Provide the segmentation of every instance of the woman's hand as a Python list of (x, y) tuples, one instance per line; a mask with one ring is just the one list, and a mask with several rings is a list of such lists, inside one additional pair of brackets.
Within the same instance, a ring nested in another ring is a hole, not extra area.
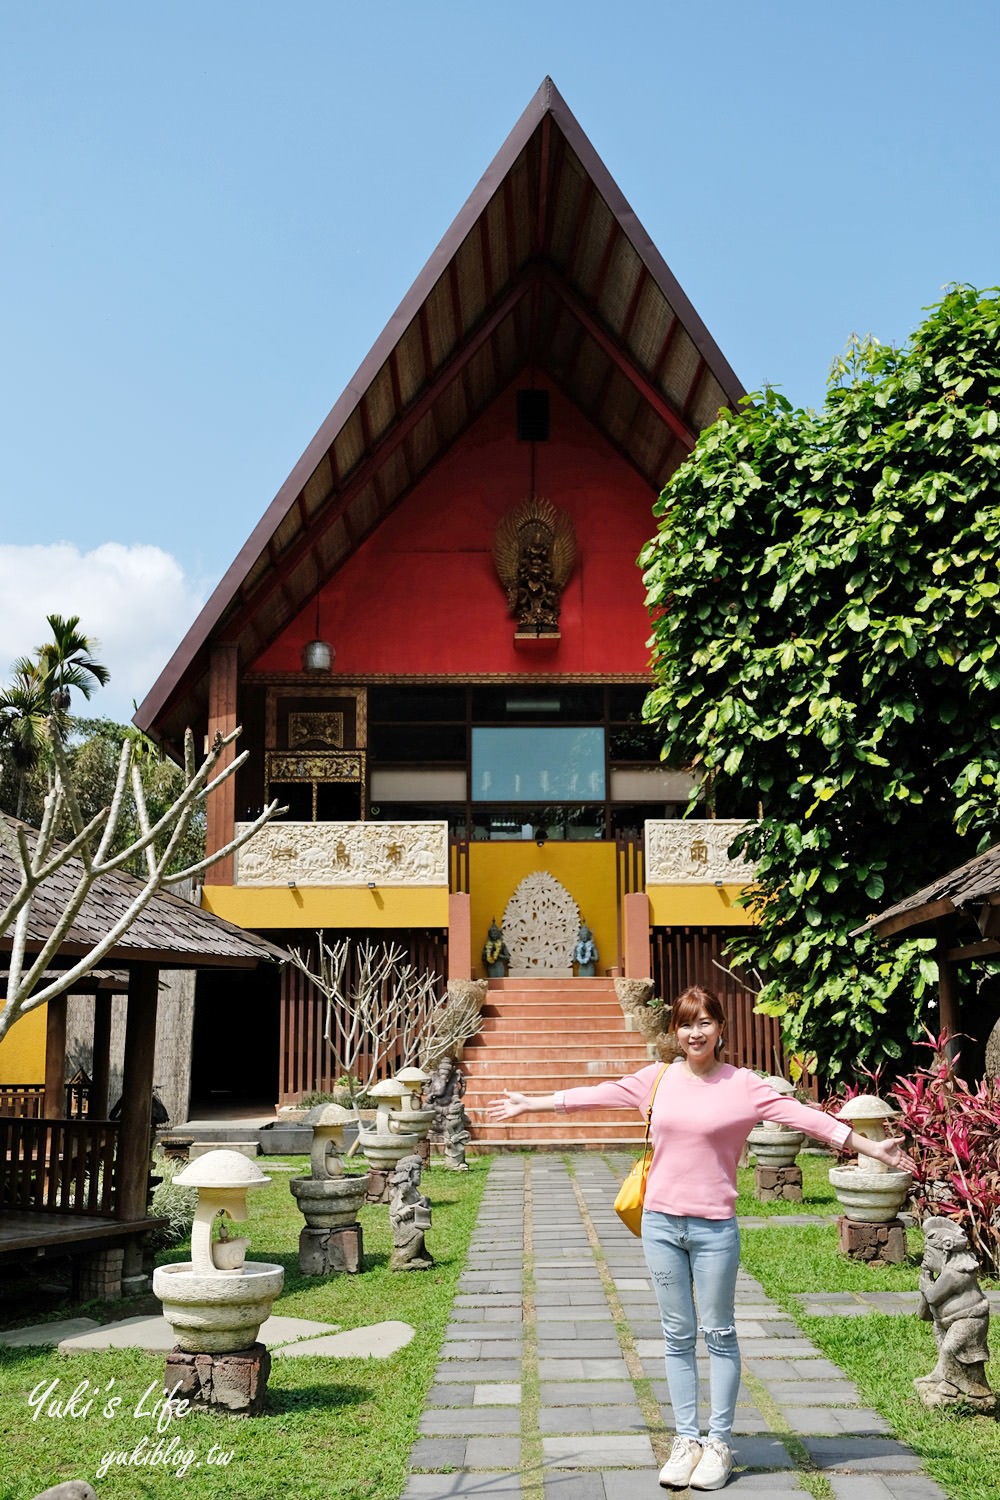
[(890, 1170), (911, 1171), (916, 1171), (916, 1164), (904, 1149), (901, 1141), (896, 1138), (887, 1138), (875, 1141), (862, 1136), (858, 1132), (853, 1132), (850, 1147), (860, 1155), (868, 1156), (881, 1163)]
[(527, 1095), (517, 1091), (505, 1090), (503, 1098), (490, 1101), (486, 1109), (487, 1116), (490, 1120), (499, 1121), (515, 1118), (532, 1107)]

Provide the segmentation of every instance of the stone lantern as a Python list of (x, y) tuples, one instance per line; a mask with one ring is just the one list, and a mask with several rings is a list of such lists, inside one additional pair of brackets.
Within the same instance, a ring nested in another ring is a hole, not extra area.
[(393, 1081), (404, 1086), (406, 1092), (401, 1096), (399, 1108), (390, 1111), (389, 1119), (394, 1130), (417, 1135), (419, 1143), (418, 1153), (424, 1159), (428, 1153), (427, 1138), (433, 1126), (436, 1112), (433, 1108), (422, 1108), (421, 1095), (424, 1085), (430, 1081), (430, 1075), (418, 1067), (412, 1066), (401, 1069), (396, 1075)]
[[(283, 1285), (284, 1271), (280, 1265), (245, 1261), (248, 1238), (230, 1238), (227, 1223), (247, 1220), (247, 1191), (272, 1180), (242, 1153), (221, 1149), (206, 1152), (174, 1177), (177, 1184), (197, 1188), (198, 1200), (192, 1227), (190, 1261), (156, 1267), (152, 1286), (178, 1341), (166, 1360), (166, 1388), (197, 1405), (253, 1414), (262, 1411), (271, 1356), (256, 1337)], [(216, 1220), (219, 1224), (219, 1238), (212, 1238)]]
[(392, 1117), (401, 1114), (403, 1097), (410, 1092), (406, 1085), (395, 1080), (384, 1080), (367, 1089), (367, 1093), (376, 1103), (376, 1118), (372, 1127), (359, 1125), (358, 1139), (361, 1150), (370, 1164), (367, 1202), (389, 1202), (389, 1175), (400, 1159), (415, 1152), (419, 1143), (419, 1133), (397, 1128)]
[(342, 1157), (345, 1147), (345, 1131), (355, 1118), (352, 1112), (334, 1102), (315, 1107), (304, 1116), (304, 1123), (312, 1126), (313, 1134), (310, 1163), (311, 1176), (291, 1179), (289, 1186), (306, 1221), (299, 1240), (300, 1269), (307, 1275), (322, 1275), (340, 1272), (354, 1273), (361, 1269), (363, 1258), (362, 1232), (357, 1213), (367, 1194), (368, 1180), (366, 1175), (349, 1175), (344, 1172)]
[[(784, 1200), (802, 1201), (802, 1173), (795, 1160), (805, 1138), (804, 1134), (778, 1122), (764, 1121), (750, 1131), (747, 1142), (756, 1157), (755, 1176), (755, 1196), (762, 1201)], [(794, 1086), (780, 1076), (769, 1076), (764, 1081), (780, 1094), (789, 1095), (794, 1094)]]
[[(906, 1257), (905, 1230), (897, 1216), (912, 1184), (912, 1173), (890, 1168), (868, 1157), (850, 1164), (829, 1169), (829, 1179), (843, 1210), (839, 1223), (840, 1249), (855, 1259), (885, 1263), (898, 1263)], [(839, 1112), (839, 1118), (850, 1124), (852, 1129), (872, 1140), (886, 1139), (885, 1121), (895, 1118), (895, 1111), (884, 1101), (873, 1095), (861, 1094), (849, 1100)]]

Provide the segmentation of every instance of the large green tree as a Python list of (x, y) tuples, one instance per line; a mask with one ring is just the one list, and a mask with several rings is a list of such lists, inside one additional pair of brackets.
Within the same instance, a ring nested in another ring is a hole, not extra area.
[(923, 1019), (936, 970), (927, 940), (888, 947), (850, 934), (871, 912), (903, 897), (999, 835), (1000, 745), (1000, 301), (995, 291), (951, 290), (901, 351), (856, 339), (836, 365), (822, 411), (797, 411), (775, 390), (758, 394), (708, 429), (659, 499), (660, 530), (641, 555), (653, 621), (655, 687), (646, 704), (647, 718), (661, 726), (666, 760), (697, 768), (724, 811), (763, 815), (737, 842), (757, 864), (759, 884), (748, 900), (759, 924), (731, 947), (732, 957), (764, 976), (760, 1007), (781, 1016), (788, 1043), (817, 1051), (821, 1069), (833, 1077), (852, 1064), (894, 1057)]

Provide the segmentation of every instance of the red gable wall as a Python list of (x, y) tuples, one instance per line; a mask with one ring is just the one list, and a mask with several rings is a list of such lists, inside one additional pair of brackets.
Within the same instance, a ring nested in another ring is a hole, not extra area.
[[(514, 649), (514, 626), (491, 557), (497, 519), (530, 493), (530, 446), (515, 439), (515, 387), (510, 387), (321, 591), (321, 633), (336, 649), (335, 673), (360, 678), (372, 673), (413, 674), (617, 674), (647, 672), (649, 626), (635, 557), (655, 529), (651, 508), (654, 497), (636, 473), (553, 387), (551, 392), (551, 437), (536, 447), (536, 492), (570, 514), (579, 546), (576, 566), (562, 597), (559, 646), (541, 653)], [(315, 634), (315, 607), (311, 604), (253, 664), (255, 672), (300, 671), (302, 646)]]

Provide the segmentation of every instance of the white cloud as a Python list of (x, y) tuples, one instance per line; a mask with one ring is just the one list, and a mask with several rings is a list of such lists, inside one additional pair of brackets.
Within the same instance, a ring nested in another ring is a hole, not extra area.
[(47, 614), (79, 615), (81, 631), (101, 643), (96, 657), (108, 667), (112, 679), (106, 688), (97, 689), (88, 705), (80, 694), (74, 694), (73, 712), (130, 722), (133, 698), (140, 703), (195, 618), (207, 594), (203, 587), (188, 580), (176, 558), (156, 546), (109, 542), (83, 553), (73, 544), (60, 542), (48, 545), (13, 546), (0, 544), (0, 682), (7, 682), (9, 665), (18, 657), (32, 654), (48, 637)]

